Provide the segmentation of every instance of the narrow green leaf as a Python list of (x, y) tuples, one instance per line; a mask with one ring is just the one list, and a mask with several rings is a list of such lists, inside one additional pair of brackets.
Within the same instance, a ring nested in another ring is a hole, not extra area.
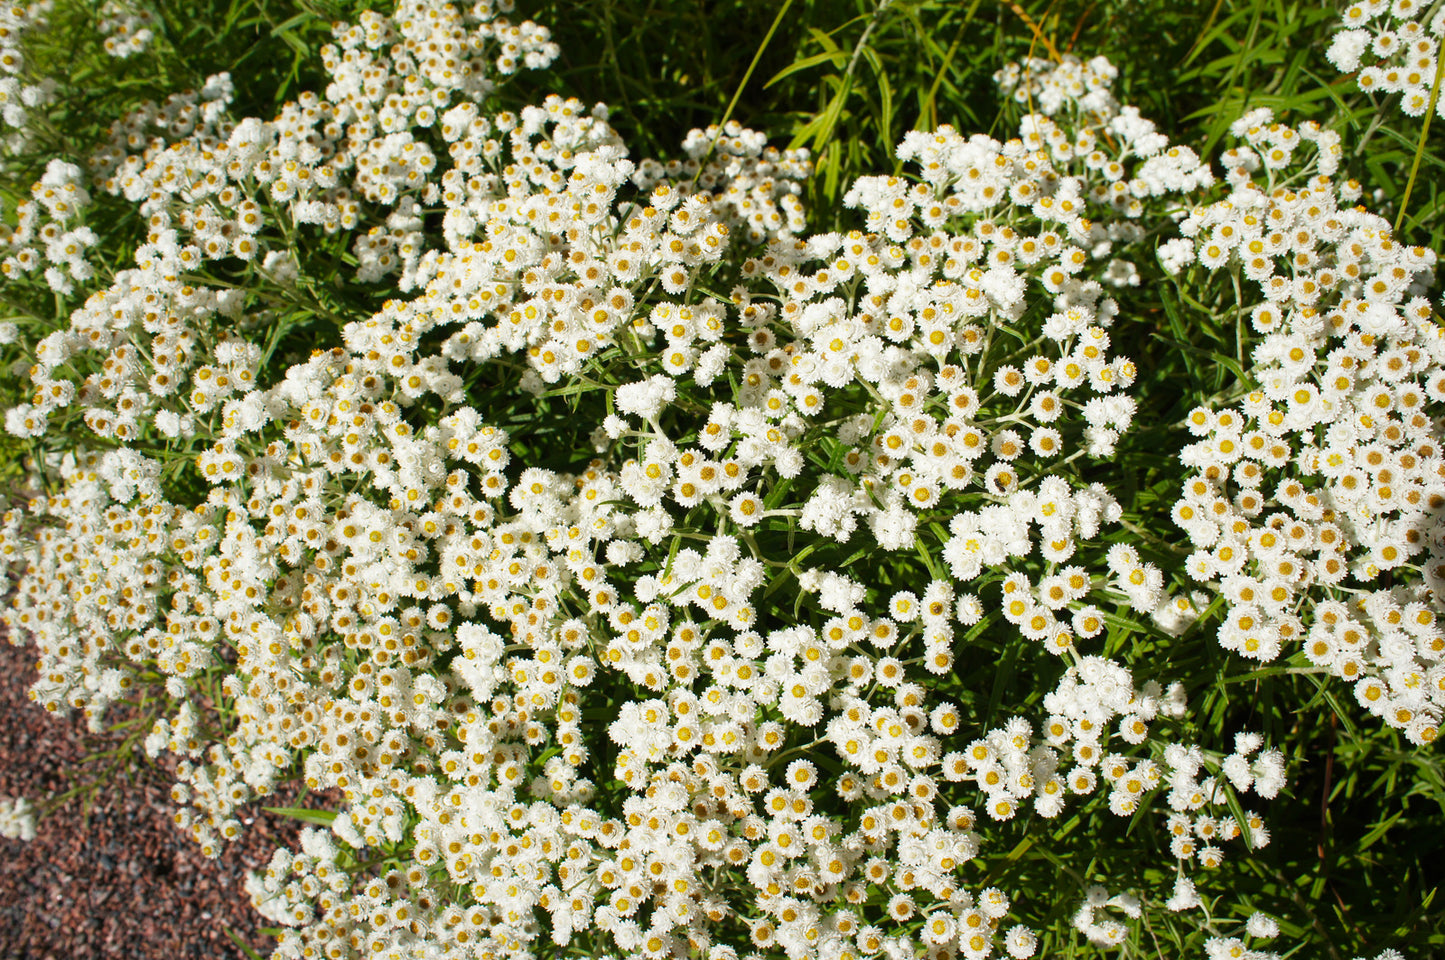
[(276, 37), (280, 37), (300, 25), (316, 19), (314, 15), (308, 11), (298, 13), (279, 24), (274, 27), (271, 32), (271, 36)]
[(892, 131), (894, 110), (892, 89), (887, 73), (877, 53), (871, 49), (865, 49), (865, 55), (878, 77), (881, 115), (880, 122), (880, 133), (882, 141), (886, 146), (893, 142)]
[(222, 927), (228, 937), (245, 956), (250, 960), (262, 960), (262, 958), (248, 945), (229, 927)]
[(823, 63), (831, 62), (838, 66), (844, 66), (848, 60), (845, 52), (836, 49), (831, 51), (826, 51), (803, 58), (784, 68), (777, 73), (764, 84), (764, 89), (771, 87), (787, 77), (799, 72), (809, 69)]
[(1226, 780), (1221, 778), (1220, 782), (1225, 792), (1226, 803), (1240, 830), (1240, 835), (1243, 842), (1250, 851), (1254, 851), (1256, 847), (1244, 810), (1231, 784)]
[(1404, 816), (1405, 811), (1399, 809), (1391, 816), (1376, 825), (1363, 836), (1359, 842), (1359, 850), (1367, 849), (1383, 837), (1388, 830)]
[(285, 808), (263, 807), (266, 812), (308, 823), (324, 826), (330, 826), (338, 814), (334, 811), (304, 808)]

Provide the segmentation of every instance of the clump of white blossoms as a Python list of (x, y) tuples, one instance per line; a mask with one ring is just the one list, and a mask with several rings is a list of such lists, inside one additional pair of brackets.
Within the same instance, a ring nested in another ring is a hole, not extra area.
[(780, 151), (767, 145), (765, 135), (730, 120), (725, 126), (692, 131), (682, 144), (687, 159), (662, 162), (648, 158), (639, 163), (631, 181), (642, 190), (649, 191), (665, 181), (685, 199), (698, 189), (711, 195), (731, 228), (744, 230), (749, 241), (759, 242), (771, 237), (791, 237), (805, 228), (804, 212), (800, 199), (802, 182), (812, 170), (807, 149)]
[[(1438, 51), (1445, 32), (1445, 12), (1422, 0), (1364, 0), (1350, 5), (1342, 11), (1340, 29), (1335, 34), (1326, 53), (1328, 61), (1343, 73), (1353, 73), (1359, 89), (1386, 97), (1398, 96), (1400, 109), (1410, 117), (1422, 117), (1429, 108), (1432, 88), (1436, 80)], [(1445, 99), (1439, 99), (1435, 107), (1437, 114), (1445, 119)]]
[(154, 15), (148, 10), (135, 10), (116, 0), (109, 0), (100, 8), (100, 18), (95, 27), (105, 38), (103, 45), (107, 54), (119, 59), (126, 59), (147, 49), (154, 38), (152, 27), (155, 21)]
[(48, 29), (48, 16), (52, 7), (50, 0), (37, 0), (29, 4), (7, 4), (0, 8), (0, 129), (10, 128), (5, 140), (5, 147), (12, 152), (21, 152), (33, 141), (33, 133), (28, 128), (31, 112), (54, 102), (56, 85), (54, 78), (31, 76), (24, 47), (26, 35)]
[[(969, 871), (1002, 822), (1090, 803), (1159, 826), (1176, 881), (1164, 909), (1190, 911), (1229, 841), (1269, 842), (1263, 817), (1241, 803), (1280, 793), (1285, 758), (1246, 732), (1225, 752), (1189, 742), (1183, 686), (1099, 654), (1111, 626), (1149, 619), (1178, 632), (1197, 612), (1121, 528), (1122, 504), (1082, 470), (1112, 457), (1138, 414), (1135, 363), (1114, 347), (1152, 230), (1178, 214), (1187, 238), (1164, 252), (1171, 269), (1259, 253), (1241, 269), (1274, 292), (1268, 258), (1297, 253), (1271, 204), (1333, 203), (1250, 190), (1249, 163), (1279, 170), (1309, 130), (1241, 129), (1262, 153), (1231, 153), (1231, 203), (1185, 213), (1214, 182), (1208, 166), (1112, 95), (1108, 61), (1027, 62), (1001, 71), (1000, 86), (1036, 107), (1006, 142), (945, 128), (909, 134), (898, 149), (906, 174), (858, 179), (845, 194), (859, 228), (809, 236), (798, 198), (809, 160), (735, 124), (692, 133), (679, 162), (632, 161), (605, 108), (557, 96), (511, 110), (496, 102), (500, 79), (558, 56), (545, 27), (506, 20), (507, 5), (405, 0), (396, 13), (336, 26), (324, 96), (305, 93), (270, 120), (231, 117), (227, 76), (125, 117), (88, 165), (92, 187), (137, 204), (150, 232), (134, 259), (29, 351), (32, 396), (5, 420), (14, 435), (95, 438), (42, 464), (56, 485), (3, 517), (0, 555), (25, 564), (8, 622), (39, 648), (38, 703), (83, 710), (93, 723), (153, 671), (173, 705), (149, 732), (147, 749), (180, 754), (177, 821), (211, 854), (242, 832), (241, 807), (291, 777), (343, 797), (328, 829), (309, 830), (247, 884), (257, 908), (284, 928), (275, 956), (533, 957), (569, 949), (716, 960), (1032, 956), (1040, 943), (1007, 893)], [(1242, 412), (1204, 411), (1198, 508), (1259, 592), (1274, 587), (1285, 554), (1304, 564), (1290, 521), (1254, 532), (1249, 470), (1214, 460), (1295, 433), (1315, 444), (1267, 468), (1328, 461), (1318, 405), (1291, 400), (1295, 381), (1269, 379)], [(1390, 312), (1425, 257), (1386, 245), (1373, 221), (1329, 207), (1308, 238), (1355, 256), (1329, 266), (1365, 307), (1339, 307), (1340, 325), (1383, 323), (1376, 340), (1415, 336), (1419, 314)], [(1060, 675), (1040, 703), (988, 726), (941, 689), (986, 629)], [(58, 166), (9, 239), (16, 275), (25, 249), (74, 285), (94, 279), (57, 243), (84, 202), (81, 170)], [(1270, 377), (1314, 357), (1332, 320), (1303, 317), (1325, 286), (1317, 269), (1253, 316), (1277, 340), (1255, 360)], [(346, 235), (358, 280), (402, 294), (340, 317), (297, 255), (297, 237)], [(1076, 926), (1094, 943), (1117, 944), (1153, 904), (1132, 893), (1083, 892)], [(335, 321), (340, 339), (279, 370), (271, 360), (290, 308)], [(1346, 571), (1397, 530), (1376, 496), (1373, 517), (1338, 514), (1333, 528)], [(1347, 370), (1387, 380), (1388, 411), (1360, 392), (1369, 429), (1409, 431), (1388, 363), (1356, 348)], [(588, 447), (544, 461), (548, 410), (572, 401)], [(488, 388), (537, 398), (537, 423), (502, 424), (508, 406), (477, 399)], [(1313, 634), (1260, 599), (1276, 641)], [(856, 550), (898, 568), (885, 582), (846, 558)], [(1312, 491), (1276, 493), (1305, 523)], [(1396, 489), (1429, 458), (1414, 447), (1411, 467), (1392, 459)], [(1319, 623), (1374, 622), (1379, 602)]]
[(0, 252), (6, 255), (0, 263), (0, 275), (11, 281), (39, 271), (52, 291), (64, 295), (74, 293), (76, 283), (90, 280), (96, 274), (87, 253), (97, 242), (95, 231), (84, 223), (84, 211), (90, 203), (90, 195), (83, 185), (83, 172), (77, 165), (53, 158), (48, 164), (42, 179), (31, 186), (31, 200), (18, 203), (15, 208), (16, 226), (0, 225)]
[(1192, 211), (1179, 228), (1194, 243), (1199, 264), (1209, 271), (1240, 270), (1247, 285), (1246, 309), (1255, 335), (1249, 389), (1235, 406), (1196, 409), (1187, 420), (1198, 441), (1185, 448), (1181, 460), (1191, 471), (1173, 514), (1196, 548), (1186, 563), (1194, 579), (1216, 585), (1229, 605), (1219, 642), (1242, 655), (1267, 663), (1302, 648), (1309, 661), (1352, 683), (1359, 703), (1419, 744), (1435, 740), (1445, 704), (1445, 635), (1440, 626), (1445, 578), (1445, 463), (1431, 406), (1445, 399), (1445, 335), (1423, 293), (1436, 261), (1434, 252), (1395, 241), (1386, 220), (1349, 204), (1360, 196), (1358, 185), (1333, 179), (1340, 151), (1338, 136), (1309, 124), (1297, 129), (1277, 123), (1264, 109), (1244, 117), (1232, 130), (1243, 142), (1226, 154), (1233, 189), (1227, 199)]

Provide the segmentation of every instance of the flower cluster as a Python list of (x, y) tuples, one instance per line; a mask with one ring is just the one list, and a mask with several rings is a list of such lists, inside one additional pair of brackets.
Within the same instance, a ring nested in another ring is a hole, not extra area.
[(1142, 917), (1141, 905), (1137, 897), (1127, 894), (1110, 897), (1106, 888), (1096, 885), (1086, 890), (1084, 902), (1073, 917), (1073, 926), (1092, 943), (1102, 947), (1115, 947), (1121, 945), (1127, 937), (1128, 927), (1118, 920), (1110, 919), (1102, 912), (1108, 909), (1115, 909), (1125, 916), (1134, 919)]
[[(1247, 834), (1251, 849), (1266, 846), (1270, 838), (1261, 816), (1247, 811), (1242, 821), (1222, 812), (1232, 791), (1237, 797), (1251, 790), (1262, 799), (1274, 798), (1285, 783), (1283, 755), (1276, 749), (1260, 751), (1263, 741), (1257, 734), (1237, 734), (1233, 754), (1208, 754), (1196, 745), (1169, 743), (1151, 733), (1150, 724), (1160, 719), (1184, 717), (1186, 710), (1182, 687), (1175, 683), (1165, 692), (1154, 680), (1137, 689), (1130, 672), (1113, 660), (1085, 655), (1043, 700), (1048, 714), (1037, 742), (1031, 724), (1018, 717), (942, 760), (948, 780), (972, 780), (986, 795), (984, 810), (994, 820), (1009, 820), (1030, 802), (1035, 813), (1049, 819), (1062, 814), (1067, 796), (1106, 791), (1109, 811), (1118, 816), (1133, 816), (1150, 805), (1161, 789), (1169, 811), (1166, 816), (1170, 855), (1181, 870), (1192, 863), (1211, 870), (1223, 863), (1224, 853), (1217, 844)], [(1150, 756), (1127, 755), (1110, 749), (1112, 744), (1124, 750), (1147, 743)]]
[[(1259, 110), (1235, 124), (1243, 143), (1229, 152), (1233, 189), (1226, 200), (1194, 210), (1180, 224), (1206, 270), (1238, 269), (1259, 297), (1248, 310), (1256, 341), (1249, 373), (1256, 386), (1237, 407), (1197, 408), (1187, 420), (1198, 441), (1184, 448), (1181, 460), (1191, 471), (1172, 513), (1195, 547), (1186, 564), (1194, 579), (1218, 585), (1229, 606), (1218, 636), (1225, 647), (1266, 663), (1302, 647), (1309, 661), (1352, 683), (1360, 703), (1418, 744), (1435, 739), (1445, 704), (1445, 636), (1439, 624), (1445, 587), (1445, 466), (1431, 405), (1445, 399), (1445, 335), (1422, 291), (1436, 261), (1433, 251), (1398, 243), (1384, 219), (1347, 204), (1358, 196), (1357, 186), (1332, 180), (1339, 140), (1315, 127), (1289, 128)], [(1293, 159), (1297, 147), (1314, 142), (1308, 161)], [(1297, 186), (1272, 185), (1298, 169)]]
[(54, 158), (49, 163), (42, 178), (31, 187), (31, 201), (23, 201), (16, 206), (16, 226), (0, 225), (0, 250), (7, 254), (0, 264), (0, 275), (16, 280), (24, 274), (40, 271), (51, 290), (64, 296), (74, 292), (76, 282), (84, 283), (95, 276), (94, 268), (87, 258), (87, 251), (97, 243), (96, 233), (82, 222), (84, 210), (90, 203), (90, 195), (83, 185), (82, 172), (78, 166)]
[(745, 231), (748, 240), (754, 243), (773, 237), (788, 238), (802, 231), (806, 223), (800, 199), (801, 183), (812, 171), (808, 150), (800, 148), (781, 151), (767, 145), (765, 135), (730, 120), (725, 126), (692, 131), (682, 144), (686, 159), (663, 162), (651, 159), (641, 161), (632, 176), (632, 182), (642, 190), (650, 191), (665, 181), (685, 199), (697, 188), (713, 195), (715, 204), (732, 228)]
[(28, 127), (31, 112), (54, 101), (57, 85), (52, 77), (31, 78), (28, 72), (24, 44), (28, 34), (46, 29), (52, 5), (50, 0), (36, 0), (28, 5), (12, 4), (0, 8), (0, 122), (14, 130), (6, 139), (6, 147), (14, 153), (22, 150), (34, 139)]
[[(496, 79), (557, 56), (545, 27), (505, 20), (506, 4), (403, 0), (395, 14), (335, 25), (325, 95), (302, 94), (271, 120), (231, 117), (228, 76), (132, 113), (89, 161), (91, 184), (138, 207), (149, 230), (133, 261), (29, 349), (32, 394), (5, 419), (17, 436), (87, 438), (41, 463), (56, 485), (0, 518), (0, 556), (25, 564), (7, 622), (37, 644), (42, 706), (83, 711), (94, 725), (149, 672), (162, 678), (169, 709), (148, 732), (147, 750), (179, 754), (176, 821), (211, 854), (242, 832), (243, 806), (292, 777), (343, 798), (327, 830), (309, 830), (247, 885), (260, 911), (284, 927), (276, 957), (445, 955), (526, 959), (554, 947), (726, 960), (1032, 956), (1039, 943), (1004, 890), (969, 883), (990, 822), (1061, 815), (1071, 795), (1127, 818), (1150, 810), (1182, 875), (1170, 908), (1200, 904), (1184, 868), (1219, 866), (1223, 841), (1269, 837), (1240, 796), (1275, 797), (1284, 783), (1283, 755), (1244, 733), (1227, 756), (1187, 741), (1185, 692), (1082, 648), (1135, 617), (1178, 631), (1196, 612), (1121, 530), (1122, 505), (1079, 468), (1112, 457), (1137, 416), (1135, 363), (1113, 348), (1151, 229), (1214, 184), (1210, 168), (1112, 95), (1107, 61), (1014, 64), (998, 81), (1037, 105), (1007, 142), (946, 128), (908, 134), (898, 151), (907, 173), (858, 179), (844, 195), (858, 229), (808, 236), (799, 198), (809, 159), (732, 123), (690, 134), (682, 161), (632, 161), (604, 106), (561, 97), (504, 109)], [(1291, 133), (1254, 117), (1230, 163), (1231, 203), (1194, 211), (1165, 260), (1180, 271), (1219, 243), (1314, 275), (1277, 289), (1263, 265), (1243, 266), (1273, 297), (1254, 323), (1274, 337), (1257, 367), (1302, 376), (1329, 332), (1400, 346), (1401, 367), (1352, 346), (1348, 376), (1388, 381), (1385, 408), (1363, 386), (1332, 395), (1385, 452), (1410, 446), (1412, 461), (1388, 460), (1398, 505), (1332, 513), (1334, 541), (1254, 520), (1251, 477), (1354, 449), (1321, 433), (1325, 400), (1294, 403), (1295, 380), (1269, 380), (1244, 411), (1202, 411), (1200, 421), (1198, 535), (1236, 546), (1224, 591), (1252, 588), (1305, 587), (1305, 565), (1332, 542), (1347, 570), (1384, 570), (1380, 549), (1429, 497), (1433, 464), (1404, 418), (1434, 386), (1421, 313), (1394, 309), (1426, 257), (1391, 246), (1374, 221), (1337, 209), (1324, 185), (1286, 199), (1249, 188), (1251, 165), (1280, 170), (1300, 138), (1338, 147), (1320, 130)], [(1062, 677), (1034, 715), (971, 730), (963, 702), (940, 689), (986, 627)], [(85, 283), (82, 170), (56, 162), (13, 235), (5, 273), (24, 277), (43, 237), (52, 268)], [(340, 317), (298, 258), (297, 236), (344, 235), (361, 282), (392, 285), (401, 295)], [(335, 321), (340, 341), (278, 364), (272, 350), (294, 308)], [(547, 466), (532, 458), (560, 401), (592, 448)], [(1089, 892), (1079, 929), (1109, 944), (1139, 900)], [(538, 399), (535, 418), (514, 422), (476, 397), (478, 378)], [(903, 569), (906, 582), (873, 583), (843, 558), (858, 547)], [(1277, 640), (1306, 635), (1287, 598), (1256, 603)], [(1361, 296), (1309, 325), (1328, 270)], [(1276, 496), (1306, 524), (1316, 492), (1297, 481)], [(1390, 618), (1375, 602), (1335, 611), (1338, 624)], [(1415, 600), (1399, 605), (1401, 632), (1421, 629)], [(1314, 203), (1341, 229), (1302, 227)], [(1292, 430), (1315, 446), (1276, 456)]]
[[(1341, 28), (1334, 36), (1326, 53), (1328, 61), (1343, 73), (1353, 73), (1358, 87), (1367, 92), (1399, 97), (1400, 109), (1410, 117), (1422, 117), (1430, 107), (1432, 87), (1436, 82), (1438, 49), (1445, 32), (1445, 11), (1437, 11), (1427, 24), (1419, 19), (1429, 14), (1431, 5), (1420, 0), (1364, 0), (1347, 6), (1341, 16)], [(1438, 115), (1445, 119), (1445, 98), (1435, 104)]]
[(133, 10), (114, 0), (109, 0), (101, 7), (101, 17), (95, 28), (105, 36), (104, 49), (110, 55), (119, 59), (125, 59), (145, 50), (154, 38), (154, 33), (151, 28), (155, 20), (154, 15), (148, 10)]
[(1071, 56), (1058, 63), (1042, 57), (1007, 64), (993, 75), (995, 82), (1018, 103), (1051, 118), (1067, 105), (1108, 117), (1118, 112), (1119, 106), (1111, 90), (1119, 72), (1107, 58), (1098, 56), (1086, 62)]

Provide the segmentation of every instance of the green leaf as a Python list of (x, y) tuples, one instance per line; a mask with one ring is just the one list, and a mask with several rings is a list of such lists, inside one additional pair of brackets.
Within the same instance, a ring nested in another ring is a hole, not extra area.
[(891, 133), (894, 112), (892, 88), (887, 73), (878, 54), (871, 48), (864, 48), (864, 55), (874, 70), (878, 80), (881, 115), (879, 123), (881, 140), (886, 144), (890, 144), (894, 141)]
[(1248, 823), (1248, 819), (1233, 787), (1226, 779), (1220, 778), (1220, 782), (1225, 792), (1226, 803), (1240, 830), (1240, 836), (1246, 847), (1252, 852), (1256, 849), (1254, 839)]
[(765, 89), (798, 72), (809, 69), (822, 63), (832, 62), (839, 66), (845, 65), (847, 61), (847, 53), (836, 49), (822, 52), (797, 61), (777, 73), (764, 84)]
[(229, 927), (223, 926), (224, 931), (228, 937), (245, 956), (250, 960), (263, 960), (260, 956), (248, 945)]
[(280, 37), (291, 32), (296, 27), (316, 19), (315, 15), (308, 11), (298, 13), (274, 27), (271, 32), (272, 37)]
[(304, 822), (322, 826), (330, 826), (338, 814), (334, 811), (304, 808), (286, 808), (262, 807), (266, 812)]
[(1372, 827), (1359, 841), (1359, 850), (1367, 849), (1383, 837), (1388, 830), (1404, 816), (1405, 810), (1398, 810), (1391, 816)]
[(942, 580), (946, 579), (942, 574), (937, 566), (921, 536), (917, 536), (915, 542), (917, 550), (926, 567), (927, 567), (932, 578), (936, 580)]

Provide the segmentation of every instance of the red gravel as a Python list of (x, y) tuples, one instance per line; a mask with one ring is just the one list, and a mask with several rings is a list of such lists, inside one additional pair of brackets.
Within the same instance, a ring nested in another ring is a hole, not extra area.
[[(34, 842), (0, 839), (0, 956), (7, 960), (85, 960), (114, 957), (129, 960), (235, 959), (245, 956), (226, 935), (227, 927), (264, 957), (269, 939), (258, 931), (267, 922), (253, 911), (243, 888), (245, 871), (264, 867), (278, 844), (293, 844), (301, 824), (255, 810), (245, 836), (212, 862), (203, 858), (194, 843), (171, 823), (170, 778), (165, 771), (139, 762), (128, 765), (136, 769), (96, 792), (88, 817), (80, 800), (72, 800), (39, 822)], [(101, 771), (95, 764), (81, 768), (85, 756), (117, 746), (122, 737), (88, 735), (81, 717), (56, 718), (28, 701), (25, 691), (35, 676), (32, 649), (12, 646), (7, 637), (0, 644), (0, 796), (28, 798), (37, 806)], [(294, 794), (271, 799), (266, 805), (293, 806)]]

